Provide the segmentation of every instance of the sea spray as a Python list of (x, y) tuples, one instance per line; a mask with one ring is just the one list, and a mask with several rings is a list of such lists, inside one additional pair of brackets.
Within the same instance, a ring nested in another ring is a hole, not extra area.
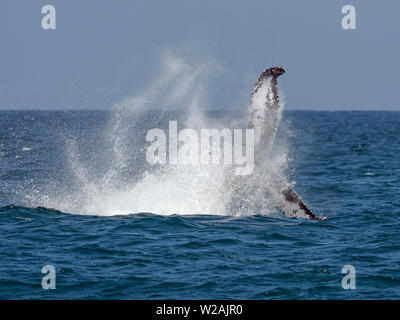
[(66, 151), (71, 177), (57, 195), (52, 192), (44, 193), (40, 199), (34, 199), (30, 204), (54, 208), (71, 213), (97, 215), (118, 215), (145, 212), (163, 215), (177, 214), (182, 215), (191, 214), (230, 215), (269, 214), (274, 211), (272, 198), (276, 196), (273, 192), (276, 181), (285, 181), (285, 173), (288, 157), (265, 152), (265, 159), (250, 175), (237, 179), (233, 166), (219, 165), (181, 165), (177, 164), (151, 165), (146, 160), (146, 133), (153, 128), (166, 128), (170, 120), (176, 120), (180, 128), (191, 128), (200, 133), (202, 129), (225, 128), (223, 127), (237, 128), (239, 124), (243, 129), (247, 128), (246, 119), (227, 116), (220, 118), (209, 118), (206, 109), (206, 83), (209, 75), (216, 69), (211, 61), (192, 66), (185, 63), (182, 59), (169, 55), (163, 59), (163, 72), (141, 95), (124, 99), (115, 106), (103, 136), (98, 137), (101, 146), (94, 154), (85, 154), (86, 148), (78, 143), (79, 137), (65, 137)]

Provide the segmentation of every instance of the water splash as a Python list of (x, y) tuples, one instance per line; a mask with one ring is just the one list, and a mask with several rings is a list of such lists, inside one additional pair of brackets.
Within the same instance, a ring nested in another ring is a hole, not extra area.
[[(127, 98), (116, 104), (103, 138), (103, 148), (91, 157), (104, 159), (104, 164), (101, 168), (90, 161), (90, 155), (84, 162), (82, 154), (85, 150), (78, 147), (77, 138), (66, 138), (66, 153), (73, 178), (64, 191), (55, 196), (43, 196), (39, 205), (72, 213), (98, 215), (116, 215), (146, 212), (164, 215), (177, 214), (245, 215), (250, 214), (269, 214), (274, 211), (272, 198), (278, 196), (274, 191), (277, 180), (284, 181), (284, 172), (287, 165), (287, 159), (283, 147), (275, 156), (269, 155), (253, 174), (239, 179), (235, 178), (232, 168), (221, 165), (174, 165), (150, 166), (145, 159), (146, 150), (145, 133), (155, 127), (161, 127), (175, 116), (180, 118), (179, 122), (180, 126), (194, 129), (222, 127), (227, 125), (219, 119), (209, 119), (206, 113), (206, 83), (208, 78), (218, 67), (215, 61), (207, 61), (194, 66), (187, 64), (184, 60), (172, 55), (165, 55), (163, 62), (163, 70), (160, 75), (145, 92), (132, 98)], [(247, 119), (239, 118), (228, 120), (231, 126), (247, 128)], [(180, 110), (171, 114), (170, 109)]]

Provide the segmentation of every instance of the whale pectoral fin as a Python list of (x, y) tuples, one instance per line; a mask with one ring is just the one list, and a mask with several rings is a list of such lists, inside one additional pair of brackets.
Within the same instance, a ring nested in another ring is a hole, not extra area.
[[(263, 161), (266, 152), (270, 151), (275, 138), (280, 118), (280, 110), (282, 105), (279, 101), (277, 82), (278, 77), (286, 73), (282, 66), (276, 66), (265, 70), (259, 77), (256, 82), (251, 95), (251, 99), (248, 107), (249, 123), (249, 128), (255, 128), (255, 141), (254, 141), (256, 165), (259, 165), (259, 161)], [(272, 199), (275, 203), (275, 207), (288, 217), (307, 218), (314, 220), (324, 220), (325, 218), (317, 217), (306, 205), (298, 194), (294, 191), (292, 187), (284, 187), (278, 182), (276, 187), (272, 190), (265, 189), (265, 197)]]
[[(249, 128), (254, 128), (255, 132), (255, 149), (257, 153), (270, 149), (274, 141), (280, 117), (280, 110), (282, 105), (279, 101), (277, 82), (278, 77), (285, 73), (285, 70), (280, 66), (267, 69), (260, 75), (255, 84), (252, 92), (250, 102), (248, 106), (248, 120)], [(262, 146), (259, 144), (265, 144)]]
[[(313, 220), (325, 220), (325, 218), (321, 218), (316, 216), (306, 205), (301, 198), (294, 190), (292, 187), (290, 187), (286, 189), (281, 193), (284, 195), (286, 201), (291, 204), (291, 206), (281, 206), (278, 208), (284, 215), (289, 216), (296, 216), (300, 213), (296, 212), (300, 209), (304, 215)], [(297, 206), (298, 210), (294, 209), (292, 205), (294, 205), (295, 209)], [(292, 212), (287, 212), (287, 211), (291, 211)]]

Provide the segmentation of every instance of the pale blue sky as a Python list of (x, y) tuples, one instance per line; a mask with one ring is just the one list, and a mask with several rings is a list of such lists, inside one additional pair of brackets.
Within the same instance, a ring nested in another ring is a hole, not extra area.
[[(238, 1), (226, 0), (102, 1), (56, 0), (1, 0), (0, 5), (0, 109), (34, 108), (47, 109), (107, 109), (123, 98), (139, 92), (154, 78), (161, 54), (167, 48), (191, 48), (185, 51), (188, 59), (195, 61), (204, 57), (212, 57), (224, 66), (225, 70), (209, 87), (210, 105), (215, 108), (227, 108), (247, 103), (251, 88), (258, 75), (265, 67), (281, 64), (287, 71), (281, 81), (288, 109), (350, 109), (400, 110), (398, 98), (400, 62), (399, 20), (400, 4), (399, 0), (353, 0), (349, 1), (291, 0)], [(41, 28), (41, 7), (47, 4), (54, 5), (57, 11), (57, 30), (45, 31)], [(346, 4), (353, 4), (357, 11), (357, 30), (342, 30), (341, 25), (341, 7)]]

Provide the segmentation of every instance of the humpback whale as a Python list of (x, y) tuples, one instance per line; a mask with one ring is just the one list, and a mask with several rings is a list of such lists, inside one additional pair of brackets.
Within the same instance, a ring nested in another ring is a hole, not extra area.
[[(271, 148), (274, 141), (280, 119), (280, 112), (281, 105), (279, 99), (277, 84), (277, 80), (279, 76), (283, 75), (285, 71), (282, 66), (276, 66), (265, 70), (259, 77), (253, 89), (250, 102), (248, 108), (248, 124), (249, 128), (253, 128), (255, 132), (255, 164), (256, 166), (262, 162), (266, 154)], [(324, 220), (325, 218), (317, 217), (308, 207), (301, 198), (295, 191), (291, 185), (288, 186), (280, 181), (278, 177), (273, 177), (276, 183), (273, 190), (269, 189), (265, 191), (265, 196), (270, 197), (272, 192), (279, 196), (272, 197), (275, 201), (274, 206), (283, 214), (288, 217), (308, 218), (314, 220)]]

